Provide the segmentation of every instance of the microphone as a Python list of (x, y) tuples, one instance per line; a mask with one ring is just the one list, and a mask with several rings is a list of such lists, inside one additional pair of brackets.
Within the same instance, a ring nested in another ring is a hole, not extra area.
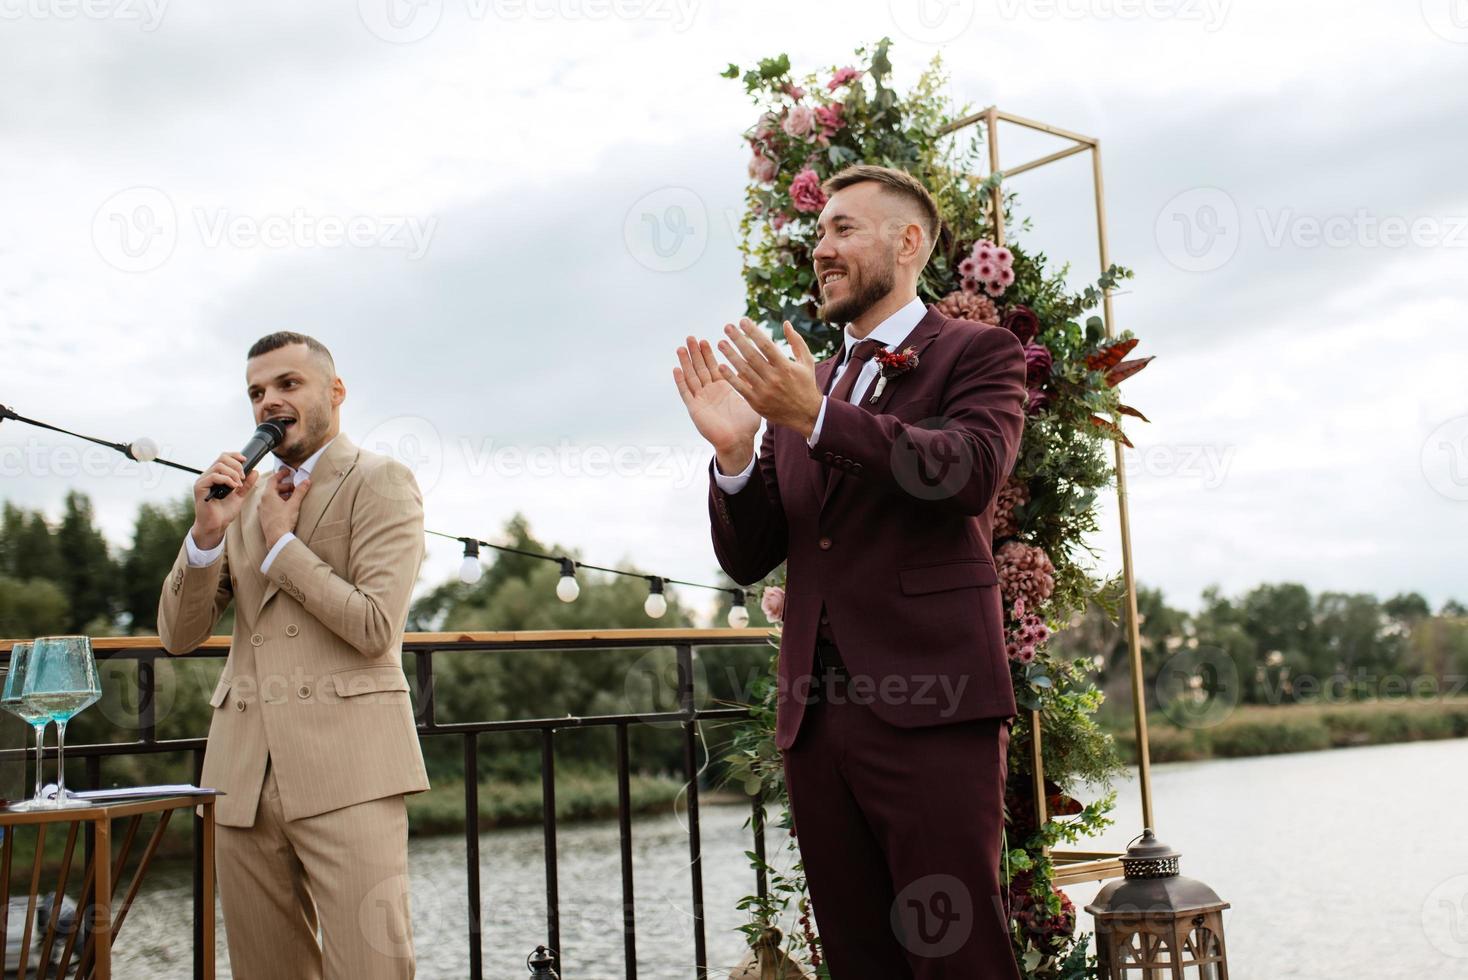
[[(268, 420), (261, 423), (242, 449), (242, 453), (246, 458), (244, 464), (244, 475), (248, 475), (260, 460), (283, 440), (285, 434), (283, 425), (273, 420)], [(228, 496), (235, 489), (226, 484), (214, 484), (209, 493), (207, 499), (212, 500), (221, 499)]]

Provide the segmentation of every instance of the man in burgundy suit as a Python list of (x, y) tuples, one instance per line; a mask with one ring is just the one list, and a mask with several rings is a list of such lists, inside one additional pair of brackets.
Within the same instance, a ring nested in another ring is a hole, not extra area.
[[(791, 360), (749, 319), (725, 327), (720, 364), (708, 342), (688, 338), (673, 375), (693, 421), (716, 451), (709, 497), (714, 549), (724, 570), (741, 585), (756, 582), (787, 561), (787, 585), (780, 657), (777, 735), (814, 911), (833, 980), (1018, 980), (999, 872), (1009, 730), (1016, 708), (1003, 642), (1001, 598), (990, 546), (994, 502), (1016, 459), (1023, 423), (1025, 360), (1018, 338), (1001, 328), (946, 317), (917, 300), (916, 285), (937, 238), (941, 219), (922, 184), (900, 170), (856, 165), (828, 179), (814, 260), (824, 320), (846, 325), (843, 350), (819, 364), (787, 321)], [(875, 361), (880, 352), (908, 353), (918, 366), (900, 373)], [(768, 423), (756, 455), (755, 438), (762, 419)]]

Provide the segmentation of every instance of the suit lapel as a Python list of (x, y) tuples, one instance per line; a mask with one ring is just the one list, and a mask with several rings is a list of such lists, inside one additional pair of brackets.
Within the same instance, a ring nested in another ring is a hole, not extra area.
[[(923, 351), (939, 334), (945, 319), (935, 308), (929, 306), (924, 316), (903, 340), (895, 346), (895, 350), (902, 351), (910, 347), (920, 358)], [(871, 400), (880, 372), (868, 384), (855, 405), (874, 414), (882, 413), (898, 391), (904, 388), (904, 378), (890, 378), (874, 404)], [(845, 471), (829, 466), (821, 507), (822, 511), (830, 502), (845, 475)]]
[[(343, 434), (338, 434), (311, 472), (311, 486), (303, 503), (298, 518), (295, 536), (308, 545), (327, 508), (354, 467), (359, 454), (358, 448)], [(263, 609), (280, 587), (273, 578), (268, 578), (259, 603), (259, 611)], [(261, 553), (254, 567), (258, 568), (264, 559), (263, 537), (258, 528), (258, 514), (253, 538), (260, 542)], [(258, 512), (258, 500), (254, 509)]]

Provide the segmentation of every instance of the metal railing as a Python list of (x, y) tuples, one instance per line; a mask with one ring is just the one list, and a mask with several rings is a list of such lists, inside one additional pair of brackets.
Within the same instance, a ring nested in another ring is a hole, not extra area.
[[(480, 878), (478, 768), (480, 735), (535, 732), (540, 735), (546, 905), (546, 943), (551, 951), (560, 951), (560, 901), (558, 877), (555, 757), (556, 733), (574, 729), (612, 728), (615, 732), (625, 977), (637, 978), (629, 734), (631, 725), (676, 725), (682, 732), (682, 774), (686, 784), (693, 936), (692, 964), (696, 980), (708, 977), (699, 819), (700, 724), (749, 717), (746, 708), (698, 708), (693, 653), (697, 647), (758, 647), (769, 644), (769, 633), (756, 629), (653, 629), (502, 632), (408, 633), (404, 637), (403, 652), (412, 656), (416, 693), (414, 708), (420, 738), (458, 738), (462, 741), (467, 887), (469, 977), (483, 978), (483, 903)], [(639, 648), (675, 650), (677, 710), (624, 714), (470, 722), (440, 722), (436, 714), (434, 655), (449, 652), (597, 651)], [(154, 636), (94, 639), (93, 647), (99, 661), (136, 661), (138, 738), (131, 741), (67, 746), (67, 757), (84, 759), (87, 788), (101, 787), (104, 757), (191, 753), (196, 783), (202, 768), (206, 738), (157, 739), (157, 660), (173, 660)], [(752, 799), (756, 893), (763, 899), (767, 894), (763, 800)], [(205, 901), (199, 861), (194, 862), (194, 976), (203, 977), (202, 929)], [(228, 654), (230, 637), (213, 636), (186, 658), (222, 658)], [(194, 819), (194, 855), (202, 850), (202, 821)], [(0, 640), (0, 663), (8, 664), (12, 641)], [(8, 749), (0, 755), (15, 757), (24, 750)]]

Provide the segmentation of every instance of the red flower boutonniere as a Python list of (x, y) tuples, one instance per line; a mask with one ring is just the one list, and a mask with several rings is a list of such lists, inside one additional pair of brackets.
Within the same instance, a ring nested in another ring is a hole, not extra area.
[(869, 403), (875, 403), (882, 393), (889, 378), (895, 378), (915, 370), (919, 363), (919, 357), (914, 348), (908, 347), (900, 352), (883, 350), (876, 353), (873, 358), (879, 366), (880, 374)]

